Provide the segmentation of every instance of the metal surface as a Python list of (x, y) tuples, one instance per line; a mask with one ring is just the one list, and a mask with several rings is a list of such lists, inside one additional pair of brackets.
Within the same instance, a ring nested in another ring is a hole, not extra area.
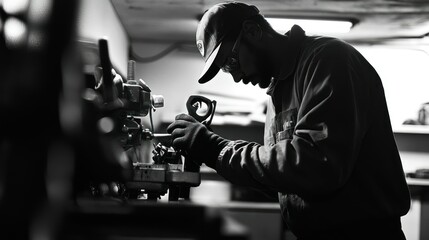
[(156, 193), (157, 191), (161, 195), (165, 194), (166, 187), (173, 186), (195, 187), (200, 185), (201, 181), (201, 174), (198, 172), (188, 172), (184, 170), (184, 164), (151, 164), (141, 163), (135, 165), (134, 175), (133, 180), (127, 183), (127, 187), (131, 189), (142, 189), (148, 192)]
[(152, 134), (154, 138), (158, 138), (171, 137), (171, 134), (165, 133), (155, 133), (153, 134)]
[(149, 201), (129, 201), (125, 204), (120, 204), (110, 201), (81, 200), (79, 203), (81, 207), (67, 211), (67, 217), (60, 236), (56, 239), (78, 240), (95, 239), (107, 240), (118, 239), (183, 239), (206, 240), (223, 240), (230, 239), (243, 240), (250, 239), (248, 233), (242, 225), (236, 222), (232, 225), (231, 220), (223, 216), (220, 209), (211, 208), (201, 205), (189, 203), (157, 203)]

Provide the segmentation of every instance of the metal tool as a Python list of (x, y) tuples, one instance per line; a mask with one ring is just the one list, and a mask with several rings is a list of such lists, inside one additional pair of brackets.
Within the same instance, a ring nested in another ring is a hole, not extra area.
[(193, 117), (198, 121), (206, 125), (206, 126), (210, 126), (211, 122), (213, 118), (216, 106), (216, 102), (215, 100), (211, 100), (203, 96), (199, 95), (191, 95), (188, 99), (186, 105), (188, 112), (189, 115)]

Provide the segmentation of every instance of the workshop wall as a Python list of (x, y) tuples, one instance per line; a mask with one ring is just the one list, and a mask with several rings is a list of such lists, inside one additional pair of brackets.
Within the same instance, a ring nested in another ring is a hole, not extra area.
[[(222, 110), (223, 104), (227, 103), (229, 107), (236, 106), (249, 109), (254, 111), (256, 104), (259, 104), (267, 99), (266, 90), (250, 85), (238, 84), (234, 82), (229, 74), (226, 74), (221, 71), (213, 80), (201, 85), (197, 81), (204, 66), (204, 62), (195, 47), (194, 51), (186, 50), (174, 50), (164, 57), (152, 62), (137, 62), (136, 67), (136, 77), (143, 79), (149, 86), (154, 94), (159, 94), (164, 96), (165, 100), (165, 106), (154, 113), (154, 118), (162, 122), (171, 122), (177, 114), (187, 111), (185, 105), (188, 97), (193, 94), (200, 94), (205, 96), (214, 95), (213, 99), (218, 100), (217, 111)], [(144, 44), (135, 44), (132, 51), (141, 52), (145, 48)], [(218, 117), (212, 120), (215, 124), (220, 122)]]
[(403, 45), (401, 46), (357, 46), (358, 50), (362, 53), (375, 68), (382, 79), (392, 124), (394, 129), (398, 129), (406, 119), (417, 119), (418, 111), (422, 104), (429, 101), (429, 83), (428, 79), (429, 75), (429, 54), (420, 46), (411, 46)]
[[(129, 56), (129, 40), (124, 28), (117, 15), (110, 1), (108, 0), (91, 0), (89, 1), (80, 1), (79, 11), (77, 25), (77, 40), (83, 42), (88, 45), (97, 45), (100, 38), (106, 38), (108, 41), (110, 58), (113, 66), (124, 76), (126, 76), (127, 70), (127, 64)], [(95, 52), (86, 49), (84, 58), (85, 64), (94, 64), (94, 62), (99, 61), (97, 48), (94, 48)]]

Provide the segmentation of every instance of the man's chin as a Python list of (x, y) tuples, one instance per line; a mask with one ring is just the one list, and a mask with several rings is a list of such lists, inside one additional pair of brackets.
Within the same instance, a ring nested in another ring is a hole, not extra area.
[(261, 77), (254, 75), (256, 76), (250, 76), (245, 79), (242, 79), (242, 81), (246, 86), (249, 82), (250, 83), (254, 86), (259, 85), (260, 88), (267, 88), (269, 86), (270, 82), (260, 78)]
[(263, 89), (268, 88), (270, 84), (270, 82), (259, 82), (259, 87)]
[(259, 81), (258, 81), (254, 84), (255, 86), (257, 82), (259, 86), (259, 87), (263, 89), (267, 88), (270, 84), (271, 83), (271, 79), (268, 80), (268, 78), (262, 78), (264, 79), (259, 79)]

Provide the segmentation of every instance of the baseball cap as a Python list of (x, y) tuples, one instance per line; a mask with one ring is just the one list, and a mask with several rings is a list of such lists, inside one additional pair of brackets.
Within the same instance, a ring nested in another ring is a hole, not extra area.
[(220, 3), (213, 6), (206, 11), (199, 23), (196, 33), (196, 44), (198, 49), (205, 61), (205, 65), (198, 81), (200, 83), (205, 83), (212, 79), (219, 71), (220, 69), (215, 63), (214, 65), (215, 60), (223, 63), (231, 52), (233, 47), (231, 43), (238, 35), (241, 29), (243, 22), (248, 19), (259, 14), (258, 8), (252, 5), (248, 5), (244, 3), (233, 1)]

